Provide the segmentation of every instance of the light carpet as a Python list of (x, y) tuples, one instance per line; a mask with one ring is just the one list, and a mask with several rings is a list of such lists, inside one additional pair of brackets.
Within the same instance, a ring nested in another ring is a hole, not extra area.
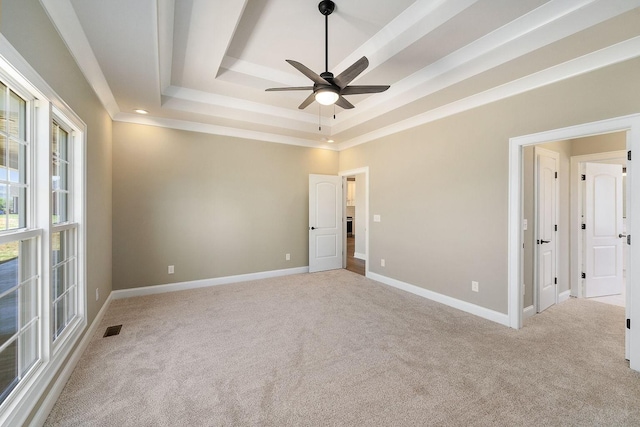
[[(640, 374), (630, 370), (624, 358), (624, 308), (574, 298), (529, 319), (519, 332), (382, 284), (343, 269), (113, 301), (45, 424), (51, 426), (276, 426), (319, 425), (545, 426), (640, 425)], [(102, 338), (106, 326), (123, 324), (121, 335)]]

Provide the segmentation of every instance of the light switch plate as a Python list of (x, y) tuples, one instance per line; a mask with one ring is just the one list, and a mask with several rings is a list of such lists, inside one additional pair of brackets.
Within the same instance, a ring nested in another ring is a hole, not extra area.
[(376, 222), (381, 222), (381, 216), (379, 215), (374, 215), (373, 217), (373, 221)]

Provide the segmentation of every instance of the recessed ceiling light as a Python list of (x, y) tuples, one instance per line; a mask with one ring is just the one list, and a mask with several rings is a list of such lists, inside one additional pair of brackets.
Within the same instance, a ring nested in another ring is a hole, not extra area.
[(147, 111), (143, 109), (135, 109), (134, 111), (139, 114), (148, 114), (148, 111)]
[(327, 143), (334, 143), (334, 140), (333, 139), (329, 139), (328, 138)]

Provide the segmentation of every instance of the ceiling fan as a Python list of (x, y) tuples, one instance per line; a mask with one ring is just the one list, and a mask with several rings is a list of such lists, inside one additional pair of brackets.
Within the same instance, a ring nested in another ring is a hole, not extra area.
[(303, 109), (310, 105), (314, 100), (323, 105), (330, 105), (335, 104), (345, 109), (351, 109), (355, 106), (345, 99), (342, 95), (349, 95), (385, 92), (390, 86), (386, 85), (348, 85), (369, 66), (369, 62), (365, 55), (337, 76), (328, 71), (328, 16), (335, 10), (335, 3), (330, 0), (322, 0), (318, 6), (319, 10), (325, 17), (325, 72), (317, 74), (303, 64), (293, 60), (285, 60), (303, 74), (313, 81), (313, 86), (272, 88), (266, 89), (266, 91), (280, 91), (313, 90), (312, 94), (307, 97), (298, 108)]

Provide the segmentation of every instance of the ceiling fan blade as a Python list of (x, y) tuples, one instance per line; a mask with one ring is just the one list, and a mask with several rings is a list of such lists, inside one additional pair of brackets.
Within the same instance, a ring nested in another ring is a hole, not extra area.
[(313, 87), (311, 86), (307, 86), (305, 87), (289, 87), (273, 88), (269, 88), (265, 90), (267, 91), (289, 91), (308, 90), (313, 90)]
[(344, 88), (359, 75), (368, 67), (369, 63), (368, 59), (364, 56), (361, 58), (345, 70), (336, 77), (334, 77), (334, 83), (341, 88)]
[(327, 84), (327, 81), (314, 72), (310, 69), (304, 65), (296, 61), (292, 60), (285, 60), (290, 64), (299, 71), (310, 79), (315, 83), (320, 84)]
[(311, 93), (302, 103), (298, 108), (300, 109), (304, 109), (312, 103), (315, 99), (315, 93)]
[(344, 109), (351, 109), (355, 108), (353, 104), (352, 104), (343, 97), (341, 95), (338, 100), (337, 100), (335, 104)]
[(341, 90), (342, 95), (362, 94), (373, 93), (378, 93), (386, 91), (391, 86), (387, 85), (364, 85), (360, 86), (348, 86)]

